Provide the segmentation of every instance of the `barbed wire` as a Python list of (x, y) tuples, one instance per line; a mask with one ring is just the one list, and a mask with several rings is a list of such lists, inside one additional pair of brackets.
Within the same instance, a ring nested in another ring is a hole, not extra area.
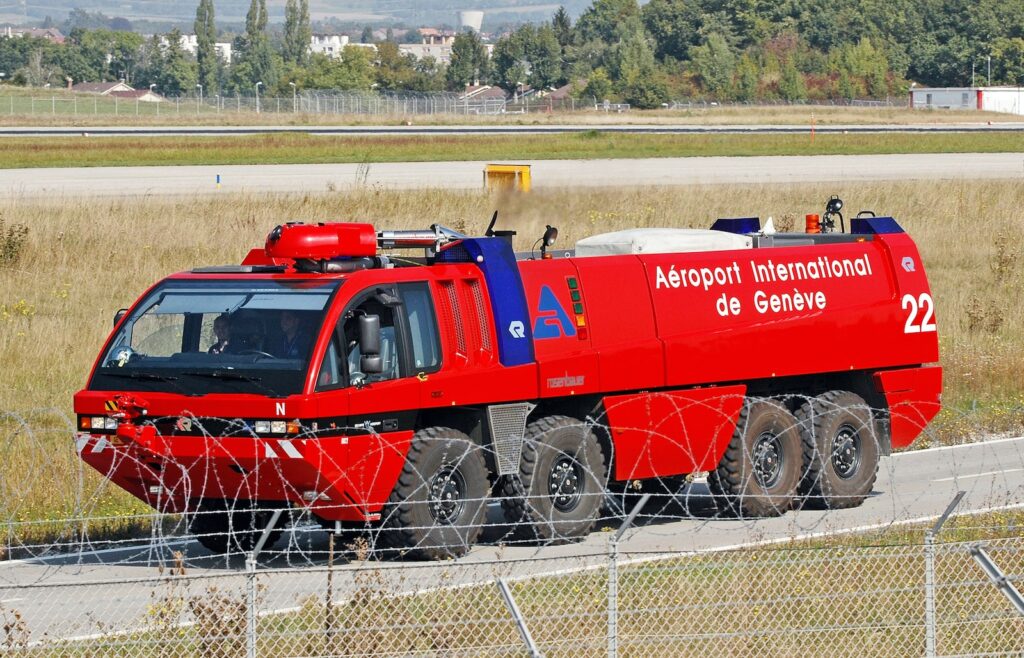
[[(770, 655), (903, 655), (922, 652), (929, 631), (941, 654), (1011, 651), (1024, 645), (1024, 622), (976, 563), (969, 549), (981, 543), (1013, 584), (1024, 574), (1024, 545), (1014, 511), (1024, 506), (1024, 440), (1000, 438), (975, 445), (883, 454), (886, 426), (915, 421), (842, 396), (751, 398), (723, 394), (695, 399), (669, 395), (652, 406), (642, 427), (622, 426), (615, 403), (581, 419), (551, 414), (528, 420), (509, 444), (482, 444), (450, 427), (382, 434), (371, 426), (299, 426), (294, 433), (268, 436), (243, 419), (182, 416), (144, 420), (153, 433), (138, 443), (107, 430), (81, 429), (81, 421), (53, 408), (0, 414), (2, 457), (22, 468), (0, 470), (6, 561), (0, 562), (0, 643), (5, 655), (325, 655), (500, 655), (522, 653), (521, 623), (543, 655), (680, 655), (709, 650)], [(921, 525), (941, 512), (957, 490), (967, 491), (957, 523), (928, 545)], [(844, 468), (843, 431), (860, 439), (860, 466), (871, 472), (851, 487), (833, 477)], [(105, 513), (120, 487), (129, 489), (157, 511)], [(495, 582), (505, 582), (520, 612), (509, 611)], [(44, 499), (65, 513), (37, 519)], [(934, 551), (931, 580), (922, 565), (927, 550)], [(930, 595), (936, 613), (928, 621), (924, 604)], [(799, 446), (799, 467), (784, 462)]]

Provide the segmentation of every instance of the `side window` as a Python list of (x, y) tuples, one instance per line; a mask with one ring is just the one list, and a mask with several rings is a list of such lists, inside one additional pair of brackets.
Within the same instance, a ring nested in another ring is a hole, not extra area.
[(408, 322), (412, 352), (412, 365), (416, 372), (427, 372), (436, 370), (440, 365), (441, 360), (437, 321), (430, 291), (427, 283), (401, 284), (400, 290), (403, 303), (402, 308)]
[[(353, 385), (362, 382), (368, 383), (396, 379), (401, 376), (400, 357), (395, 321), (395, 312), (392, 307), (383, 305), (372, 293), (349, 311), (343, 319), (343, 344), (344, 358), (347, 362), (348, 382)], [(365, 315), (378, 315), (380, 320), (381, 332), (381, 356), (383, 363), (383, 372), (366, 375), (361, 370), (361, 354), (359, 344), (358, 316)]]
[(334, 388), (344, 383), (343, 373), (339, 353), (337, 336), (329, 344), (328, 349), (321, 364), (317, 379), (316, 390), (325, 390)]

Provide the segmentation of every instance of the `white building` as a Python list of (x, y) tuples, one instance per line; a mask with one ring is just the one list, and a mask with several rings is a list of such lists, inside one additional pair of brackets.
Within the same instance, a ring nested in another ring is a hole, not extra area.
[(417, 44), (399, 44), (398, 46), (400, 53), (413, 55), (418, 60), (427, 57), (432, 57), (436, 60), (446, 64), (450, 63), (451, 57), (452, 47), (450, 43), (421, 43)]
[(331, 58), (336, 58), (340, 56), (344, 48), (348, 45), (350, 40), (348, 35), (312, 35), (310, 43), (310, 52), (323, 54)]
[[(182, 34), (180, 41), (180, 45), (182, 49), (194, 55), (196, 54), (198, 49), (197, 36), (193, 34)], [(220, 58), (227, 64), (231, 64), (232, 52), (232, 44), (229, 42), (215, 42), (215, 51)], [(164, 37), (160, 40), (165, 41)]]
[(934, 109), (977, 110), (1024, 115), (1024, 90), (1020, 87), (965, 87), (939, 88), (915, 87), (910, 90), (910, 101), (912, 109)]

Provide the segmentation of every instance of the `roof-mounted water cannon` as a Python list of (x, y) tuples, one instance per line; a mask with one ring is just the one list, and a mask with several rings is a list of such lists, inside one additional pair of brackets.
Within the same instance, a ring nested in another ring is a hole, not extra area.
[(377, 244), (381, 249), (406, 248), (422, 248), (426, 250), (428, 256), (433, 256), (451, 245), (468, 237), (463, 234), (439, 224), (433, 224), (428, 230), (413, 230), (381, 231), (376, 234)]

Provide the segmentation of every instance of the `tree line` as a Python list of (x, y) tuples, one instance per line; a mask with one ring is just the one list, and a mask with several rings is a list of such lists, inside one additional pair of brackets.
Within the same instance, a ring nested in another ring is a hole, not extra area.
[(350, 45), (336, 59), (308, 51), (311, 33), (308, 0), (286, 0), (284, 28), (270, 31), (265, 0), (252, 0), (243, 33), (234, 36), (232, 62), (227, 67), (213, 49), (218, 40), (213, 0), (200, 0), (193, 29), (197, 42), (196, 56), (181, 48), (179, 30), (149, 38), (122, 30), (74, 28), (60, 46), (40, 39), (0, 39), (0, 70), (15, 83), (34, 85), (123, 79), (138, 87), (152, 85), (168, 96), (194, 93), (200, 85), (206, 93), (289, 93), (294, 89), (458, 90), (475, 83), (499, 85), (513, 94), (528, 88), (551, 89), (571, 82), (576, 96), (623, 101), (638, 107), (656, 107), (672, 99), (699, 98), (736, 101), (877, 98), (905, 93), (911, 80), (930, 86), (970, 85), (973, 69), (979, 83), (1005, 84), (1024, 85), (1024, 0), (651, 0), (641, 7), (636, 0), (595, 0), (574, 22), (563, 7), (547, 23), (522, 25), (499, 36), (491, 52), (476, 32), (461, 33), (454, 39), (450, 64), (402, 53), (393, 38), (378, 42), (374, 50)]

